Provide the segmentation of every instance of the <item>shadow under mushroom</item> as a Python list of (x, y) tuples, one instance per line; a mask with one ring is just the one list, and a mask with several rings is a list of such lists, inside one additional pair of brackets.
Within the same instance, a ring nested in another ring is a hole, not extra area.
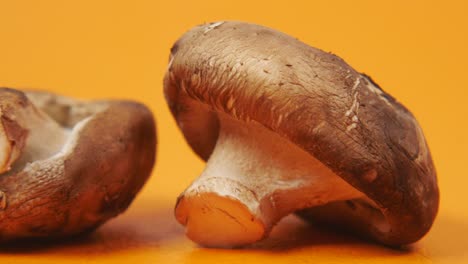
[(113, 252), (132, 249), (157, 248), (166, 242), (179, 237), (183, 238), (183, 228), (179, 226), (173, 217), (172, 208), (164, 208), (157, 210), (137, 210), (130, 209), (129, 212), (116, 219), (111, 221), (95, 232), (74, 237), (69, 239), (53, 240), (26, 240), (14, 242), (4, 245), (0, 249), (0, 254), (48, 254), (50, 253), (68, 255), (96, 255), (109, 254)]

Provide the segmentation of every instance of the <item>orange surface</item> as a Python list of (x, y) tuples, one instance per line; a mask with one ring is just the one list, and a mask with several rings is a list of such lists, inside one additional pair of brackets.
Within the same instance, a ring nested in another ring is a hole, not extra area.
[[(157, 115), (159, 137), (158, 160), (152, 178), (127, 213), (107, 224), (92, 236), (53, 244), (31, 245), (0, 245), (0, 263), (94, 263), (225, 263), (420, 263), (468, 263), (468, 175), (466, 150), (468, 146), (467, 104), (468, 96), (467, 66), (468, 56), (468, 5), (462, 1), (292, 1), (255, 1), (251, 0), (223, 1), (45, 1), (18, 1), (0, 0), (0, 86), (47, 89), (72, 96), (87, 98), (111, 97), (136, 99), (147, 103)], [(253, 22), (279, 29), (315, 46), (339, 55), (356, 68), (369, 74), (385, 89), (411, 109), (423, 127), (437, 167), (441, 192), (440, 212), (432, 230), (424, 239), (403, 251), (393, 250), (345, 235), (309, 226), (294, 218), (288, 218), (279, 225), (272, 238), (250, 249), (238, 250), (219, 250), (199, 248), (184, 237), (183, 230), (175, 221), (172, 212), (176, 197), (203, 168), (203, 164), (188, 148), (171, 117), (162, 96), (162, 81), (171, 45), (183, 32), (200, 23), (224, 19), (233, 19)]]

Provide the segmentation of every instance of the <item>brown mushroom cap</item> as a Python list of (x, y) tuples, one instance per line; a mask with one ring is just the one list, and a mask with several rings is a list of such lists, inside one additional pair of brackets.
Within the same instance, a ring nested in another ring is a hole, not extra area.
[(314, 219), (337, 223), (388, 245), (408, 244), (418, 240), (429, 230), (437, 213), (439, 196), (434, 166), (422, 131), (413, 115), (367, 76), (356, 71), (338, 57), (307, 45), (289, 36), (265, 27), (239, 22), (218, 22), (196, 27), (182, 36), (172, 48), (170, 62), (164, 81), (166, 99), (173, 114), (188, 143), (201, 158), (207, 161), (215, 146), (219, 131), (218, 113), (224, 113), (242, 122), (256, 122), (290, 141), (317, 159), (339, 176), (374, 202), (371, 205), (361, 200), (340, 201), (309, 209), (301, 213)]
[(0, 241), (30, 238), (57, 238), (74, 235), (93, 230), (106, 221), (122, 212), (128, 207), (151, 173), (155, 158), (156, 137), (154, 120), (151, 112), (143, 105), (129, 101), (106, 101), (86, 102), (43, 92), (21, 92), (16, 90), (0, 88), (0, 115), (3, 127), (13, 127), (18, 132), (7, 135), (13, 145), (21, 144), (20, 155), (7, 171), (0, 176)]

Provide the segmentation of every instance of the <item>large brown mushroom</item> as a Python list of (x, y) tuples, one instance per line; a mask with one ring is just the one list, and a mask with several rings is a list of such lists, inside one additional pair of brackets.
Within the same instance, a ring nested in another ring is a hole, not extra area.
[(204, 246), (223, 247), (242, 246), (265, 238), (276, 223), (287, 214), (298, 212), (308, 219), (338, 224), (388, 245), (401, 245), (418, 241), (430, 228), (437, 212), (439, 197), (435, 170), (422, 130), (411, 113), (367, 76), (356, 71), (338, 57), (307, 45), (289, 36), (261, 26), (239, 22), (218, 22), (196, 27), (182, 36), (172, 48), (169, 66), (164, 80), (167, 102), (188, 143), (201, 158), (207, 161), (206, 169), (179, 198), (175, 211), (177, 220), (185, 226), (188, 237)]
[(24, 92), (0, 87), (0, 241), (4, 241), (29, 238), (57, 238), (74, 235), (92, 230), (126, 209), (151, 173), (155, 158), (156, 133), (153, 117), (150, 111), (143, 105), (128, 101), (102, 101), (90, 102), (80, 101), (44, 92)]

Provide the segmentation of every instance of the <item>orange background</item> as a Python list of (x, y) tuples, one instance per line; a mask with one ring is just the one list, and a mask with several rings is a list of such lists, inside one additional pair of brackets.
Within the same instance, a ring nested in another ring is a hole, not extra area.
[[(85, 262), (114, 263), (235, 263), (375, 263), (468, 263), (468, 160), (466, 152), (468, 148), (467, 102), (468, 98), (467, 64), (468, 60), (468, 5), (461, 1), (278, 1), (257, 1), (253, 0), (219, 1), (200, 0), (194, 1), (22, 1), (0, 0), (0, 86), (47, 89), (71, 96), (86, 98), (128, 98), (145, 102), (157, 116), (159, 140), (157, 164), (151, 179), (130, 209), (122, 216), (108, 223), (92, 236), (55, 244), (37, 245), (8, 245), (0, 247), (0, 263), (81, 263)], [(358, 70), (368, 73), (386, 90), (411, 109), (424, 129), (438, 171), (441, 194), (440, 212), (432, 230), (425, 238), (405, 251), (397, 251), (362, 241), (352, 237), (306, 225), (291, 217), (280, 223), (272, 238), (250, 249), (240, 250), (217, 250), (200, 248), (184, 237), (183, 231), (174, 220), (172, 212), (176, 197), (202, 170), (204, 165), (191, 151), (184, 141), (169, 113), (162, 94), (162, 81), (171, 45), (184, 32), (195, 25), (216, 20), (242, 20), (265, 25), (290, 34), (309, 44), (337, 54)]]

